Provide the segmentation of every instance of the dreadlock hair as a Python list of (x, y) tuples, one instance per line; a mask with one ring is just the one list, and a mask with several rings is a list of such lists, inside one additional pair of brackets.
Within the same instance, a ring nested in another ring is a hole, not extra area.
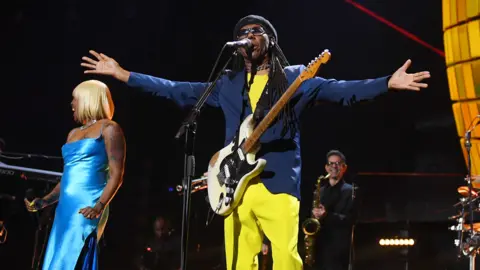
[[(284, 68), (289, 65), (288, 61), (280, 47), (276, 42), (274, 37), (269, 36), (270, 44), (268, 52), (267, 52), (270, 60), (269, 78), (267, 82), (265, 91), (268, 91), (269, 103), (270, 108), (274, 105), (288, 88), (289, 84), (285, 73)], [(293, 139), (297, 130), (296, 117), (295, 113), (289, 101), (277, 117), (277, 121), (282, 120), (283, 124), (281, 135), (283, 137), (289, 132), (292, 139)], [(234, 56), (232, 64), (232, 71), (237, 72), (242, 72), (245, 68), (245, 62), (243, 56), (239, 54)], [(247, 82), (247, 73), (245, 72), (244, 90), (250, 91), (250, 86), (253, 82), (257, 70), (255, 66), (252, 65), (250, 81)]]

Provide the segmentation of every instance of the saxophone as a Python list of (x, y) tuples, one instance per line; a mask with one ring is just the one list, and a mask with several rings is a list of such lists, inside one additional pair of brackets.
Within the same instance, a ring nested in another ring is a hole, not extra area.
[[(315, 218), (312, 213), (311, 218), (306, 219), (302, 224), (302, 229), (305, 235), (304, 239), (305, 251), (305, 262), (308, 266), (312, 266), (315, 261), (314, 255), (315, 247), (315, 241), (316, 235), (320, 229), (321, 225), (319, 219)], [(320, 193), (321, 181), (331, 176), (328, 174), (324, 176), (320, 176), (317, 180), (316, 186), (313, 195), (313, 208), (318, 208), (320, 204)]]

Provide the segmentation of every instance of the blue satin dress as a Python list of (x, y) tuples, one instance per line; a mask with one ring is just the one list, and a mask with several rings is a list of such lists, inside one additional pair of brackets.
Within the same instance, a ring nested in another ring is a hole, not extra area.
[(101, 135), (97, 138), (87, 138), (62, 145), (62, 154), (64, 161), (64, 169), (60, 187), (60, 195), (52, 228), (50, 234), (43, 264), (43, 270), (72, 270), (76, 269), (89, 270), (98, 269), (98, 260), (97, 255), (98, 247), (97, 243), (103, 233), (108, 217), (108, 205), (100, 218), (89, 220), (78, 211), (85, 207), (93, 207), (99, 199), (107, 182), (108, 174), (108, 159), (103, 138)]

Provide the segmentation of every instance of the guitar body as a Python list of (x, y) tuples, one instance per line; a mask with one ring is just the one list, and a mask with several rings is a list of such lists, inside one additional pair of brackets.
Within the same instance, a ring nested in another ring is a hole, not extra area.
[(262, 159), (257, 160), (255, 155), (258, 149), (249, 153), (244, 153), (242, 149), (243, 144), (253, 132), (254, 124), (252, 120), (254, 115), (249, 115), (241, 124), (238, 135), (234, 138), (232, 142), (214, 155), (210, 161), (208, 170), (207, 179), (208, 196), (210, 205), (212, 209), (217, 215), (228, 216), (238, 204), (241, 199), (250, 180), (258, 176), (263, 170), (266, 164), (266, 160)]

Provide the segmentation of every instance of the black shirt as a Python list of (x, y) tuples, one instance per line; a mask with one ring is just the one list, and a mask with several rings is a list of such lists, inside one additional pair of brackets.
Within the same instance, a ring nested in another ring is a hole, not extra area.
[(325, 207), (327, 214), (320, 220), (321, 224), (321, 228), (317, 235), (316, 244), (316, 261), (320, 263), (322, 267), (317, 267), (317, 269), (345, 269), (348, 267), (350, 242), (351, 238), (351, 232), (354, 216), (354, 211), (352, 193), (352, 185), (348, 184), (344, 180), (340, 180), (336, 185), (332, 186), (327, 182), (320, 188), (320, 202)]

